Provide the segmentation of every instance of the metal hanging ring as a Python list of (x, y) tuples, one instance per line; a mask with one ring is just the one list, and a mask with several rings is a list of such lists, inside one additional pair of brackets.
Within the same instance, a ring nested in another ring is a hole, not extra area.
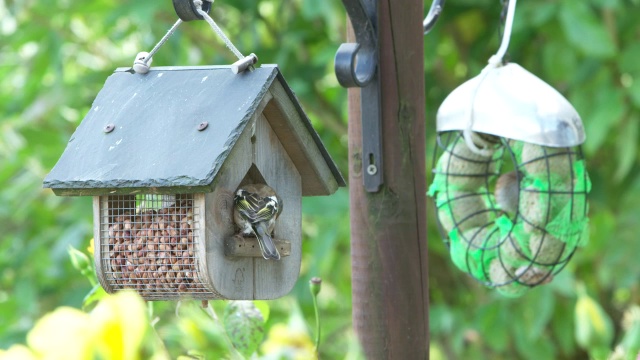
[[(175, 12), (182, 21), (201, 20), (205, 19), (198, 13), (197, 9), (192, 0), (172, 0)], [(204, 0), (202, 4), (202, 10), (207, 13), (211, 11), (212, 2)]]
[(432, 4), (428, 13), (423, 22), (424, 34), (425, 35), (429, 33), (435, 25), (437, 21), (443, 10), (444, 5), (446, 0), (433, 0)]

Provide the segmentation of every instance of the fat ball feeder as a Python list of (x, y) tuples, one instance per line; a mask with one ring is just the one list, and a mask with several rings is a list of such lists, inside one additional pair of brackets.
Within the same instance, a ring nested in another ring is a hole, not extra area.
[(480, 74), (458, 87), (444, 100), (437, 113), (437, 144), (434, 156), (434, 177), (428, 193), (435, 200), (438, 222), (454, 265), (480, 282), (509, 297), (520, 296), (532, 287), (550, 282), (556, 274), (564, 268), (578, 247), (584, 243), (588, 209), (587, 196), (591, 186), (580, 147), (586, 138), (579, 114), (570, 103), (552, 87), (515, 63), (503, 63), (510, 36), (516, 1), (511, 0), (508, 5), (504, 36), (500, 48)]

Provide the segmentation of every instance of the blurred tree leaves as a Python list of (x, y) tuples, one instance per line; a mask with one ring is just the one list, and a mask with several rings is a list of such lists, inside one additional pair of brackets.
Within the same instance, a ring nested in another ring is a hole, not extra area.
[(586, 56), (594, 58), (609, 58), (616, 54), (616, 46), (606, 28), (602, 26), (602, 19), (593, 11), (588, 2), (580, 0), (565, 0), (560, 7), (559, 18), (561, 25), (568, 42), (574, 49), (578, 49)]

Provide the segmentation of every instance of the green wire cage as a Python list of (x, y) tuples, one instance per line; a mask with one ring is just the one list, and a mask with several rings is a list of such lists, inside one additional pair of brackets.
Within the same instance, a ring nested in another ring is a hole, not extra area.
[[(474, 138), (485, 144), (484, 154), (475, 153), (466, 144), (462, 130), (439, 133), (434, 158), (434, 177), (428, 193), (435, 200), (438, 223), (454, 264), (487, 286), (494, 287), (503, 295), (519, 296), (532, 287), (550, 282), (556, 274), (564, 268), (578, 247), (584, 243), (588, 220), (587, 195), (591, 186), (580, 147), (548, 147), (486, 134), (479, 134)], [(510, 183), (511, 189), (505, 190), (505, 183)]]

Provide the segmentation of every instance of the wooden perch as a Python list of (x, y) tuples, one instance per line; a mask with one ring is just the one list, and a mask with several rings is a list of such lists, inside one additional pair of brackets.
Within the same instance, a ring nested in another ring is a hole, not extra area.
[[(225, 248), (224, 252), (226, 257), (253, 257), (262, 258), (262, 254), (256, 237), (244, 237), (240, 235), (235, 235), (225, 240)], [(280, 239), (274, 239), (275, 244), (281, 257), (285, 257), (291, 255), (291, 244), (289, 241)]]

